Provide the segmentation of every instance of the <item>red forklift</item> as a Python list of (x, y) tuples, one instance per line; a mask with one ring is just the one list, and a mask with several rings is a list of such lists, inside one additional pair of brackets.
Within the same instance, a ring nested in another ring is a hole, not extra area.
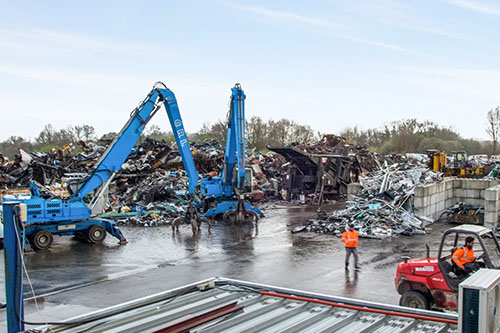
[(490, 229), (481, 226), (464, 224), (447, 230), (442, 235), (437, 257), (429, 257), (429, 246), (426, 244), (427, 252), (426, 257), (413, 259), (403, 257), (404, 261), (398, 265), (395, 280), (396, 291), (401, 295), (399, 304), (402, 306), (422, 309), (457, 310), (458, 292), (458, 286), (466, 277), (459, 278), (455, 272), (451, 258), (453, 252), (459, 247), (465, 245), (465, 238), (469, 236), (474, 237), (474, 249), (476, 261), (484, 263), (485, 267), (491, 269), (500, 269), (500, 245), (494, 232)]

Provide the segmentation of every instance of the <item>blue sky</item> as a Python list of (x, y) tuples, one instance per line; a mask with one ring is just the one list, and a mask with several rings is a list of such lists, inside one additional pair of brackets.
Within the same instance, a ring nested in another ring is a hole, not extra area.
[[(176, 95), (187, 131), (197, 131), (204, 122), (214, 122), (225, 117), (231, 87), (237, 82), (241, 83), (246, 95), (246, 117), (259, 116), (266, 120), (288, 118), (324, 133), (338, 133), (345, 127), (357, 125), (363, 129), (378, 127), (390, 121), (412, 118), (434, 121), (443, 126), (451, 126), (465, 137), (486, 138), (486, 111), (500, 105), (500, 2), (464, 0), (376, 0), (246, 1), (45, 1), (0, 0), (0, 107), (2, 115), (0, 141), (16, 134), (32, 140), (48, 122), (58, 128), (79, 124), (92, 124), (99, 134), (120, 130), (132, 110), (150, 91), (154, 82), (163, 81)], [(153, 121), (164, 129), (170, 129), (167, 117), (159, 112)]]

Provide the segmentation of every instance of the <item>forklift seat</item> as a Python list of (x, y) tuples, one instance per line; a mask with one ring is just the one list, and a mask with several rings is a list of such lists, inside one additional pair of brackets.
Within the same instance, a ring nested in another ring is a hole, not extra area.
[(446, 260), (444, 260), (443, 262), (442, 260), (440, 267), (441, 265), (442, 274), (444, 275), (448, 275), (450, 271), (451, 273), (453, 270), (452, 264)]

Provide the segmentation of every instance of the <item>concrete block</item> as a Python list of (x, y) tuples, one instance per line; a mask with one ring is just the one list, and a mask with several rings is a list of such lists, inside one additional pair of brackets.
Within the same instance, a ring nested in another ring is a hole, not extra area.
[(425, 185), (424, 195), (429, 196), (430, 196), (436, 193), (436, 186), (433, 184), (429, 184)]
[(485, 191), (487, 190), (480, 190), (480, 197), (484, 199), (485, 197)]
[(464, 189), (470, 189), (471, 187), (471, 180), (469, 179), (463, 179), (461, 183), (461, 188)]
[(424, 186), (420, 185), (419, 185), (415, 187), (415, 197), (424, 197), (425, 189), (424, 191)]
[(478, 179), (464, 179), (462, 182), (462, 188), (467, 189), (485, 189), (489, 187), (489, 182), (484, 180)]
[(415, 195), (413, 202), (413, 206), (414, 204), (415, 209), (419, 209), (424, 207), (424, 199), (426, 198), (420, 197), (416, 197)]
[(453, 186), (455, 189), (462, 188), (462, 179), (456, 178), (454, 178), (453, 183), (454, 185)]
[(453, 180), (446, 180), (443, 182), (445, 185), (445, 189), (448, 190), (452, 190), (453, 188)]
[(465, 190), (461, 188), (455, 188), (453, 194), (454, 197), (456, 198), (460, 198), (465, 196)]
[(485, 212), (497, 212), (497, 215), (500, 208), (500, 206), (499, 201), (489, 201), (487, 200), (484, 202)]
[(434, 208), (433, 210), (432, 206), (428, 206), (424, 211), (424, 215), (430, 217), (432, 217), (434, 212)]
[(499, 195), (500, 191), (494, 187), (488, 188), (490, 189), (485, 190), (485, 194), (484, 196), (485, 200), (491, 200), (498, 201), (499, 199)]
[(452, 187), (450, 190), (449, 188), (446, 192), (446, 200), (450, 199), (454, 197), (454, 191)]
[(471, 199), (471, 204), (475, 205), (479, 205), (484, 206), (484, 200), (479, 198), (475, 198)]
[(432, 208), (431, 214), (434, 214), (438, 212), (439, 211), (439, 207), (437, 202), (436, 204), (431, 205), (431, 210)]
[(468, 198), (480, 198), (480, 190), (474, 189), (464, 189), (463, 192), (463, 197)]
[(498, 220), (498, 213), (489, 212), (485, 212), (484, 217), (484, 226), (490, 228), (494, 227), (497, 224)]
[(454, 198), (449, 198), (451, 199), (447, 199), (445, 202), (445, 207), (446, 209), (452, 207), (456, 203)]

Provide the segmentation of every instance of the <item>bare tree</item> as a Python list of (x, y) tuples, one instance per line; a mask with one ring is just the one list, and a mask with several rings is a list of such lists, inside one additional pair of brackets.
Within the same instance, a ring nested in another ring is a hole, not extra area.
[(492, 141), (493, 145), (492, 154), (496, 154), (496, 147), (498, 140), (500, 132), (500, 107), (496, 107), (496, 108), (489, 111), (488, 110), (487, 119), (487, 126), (486, 131), (488, 135), (489, 135)]

